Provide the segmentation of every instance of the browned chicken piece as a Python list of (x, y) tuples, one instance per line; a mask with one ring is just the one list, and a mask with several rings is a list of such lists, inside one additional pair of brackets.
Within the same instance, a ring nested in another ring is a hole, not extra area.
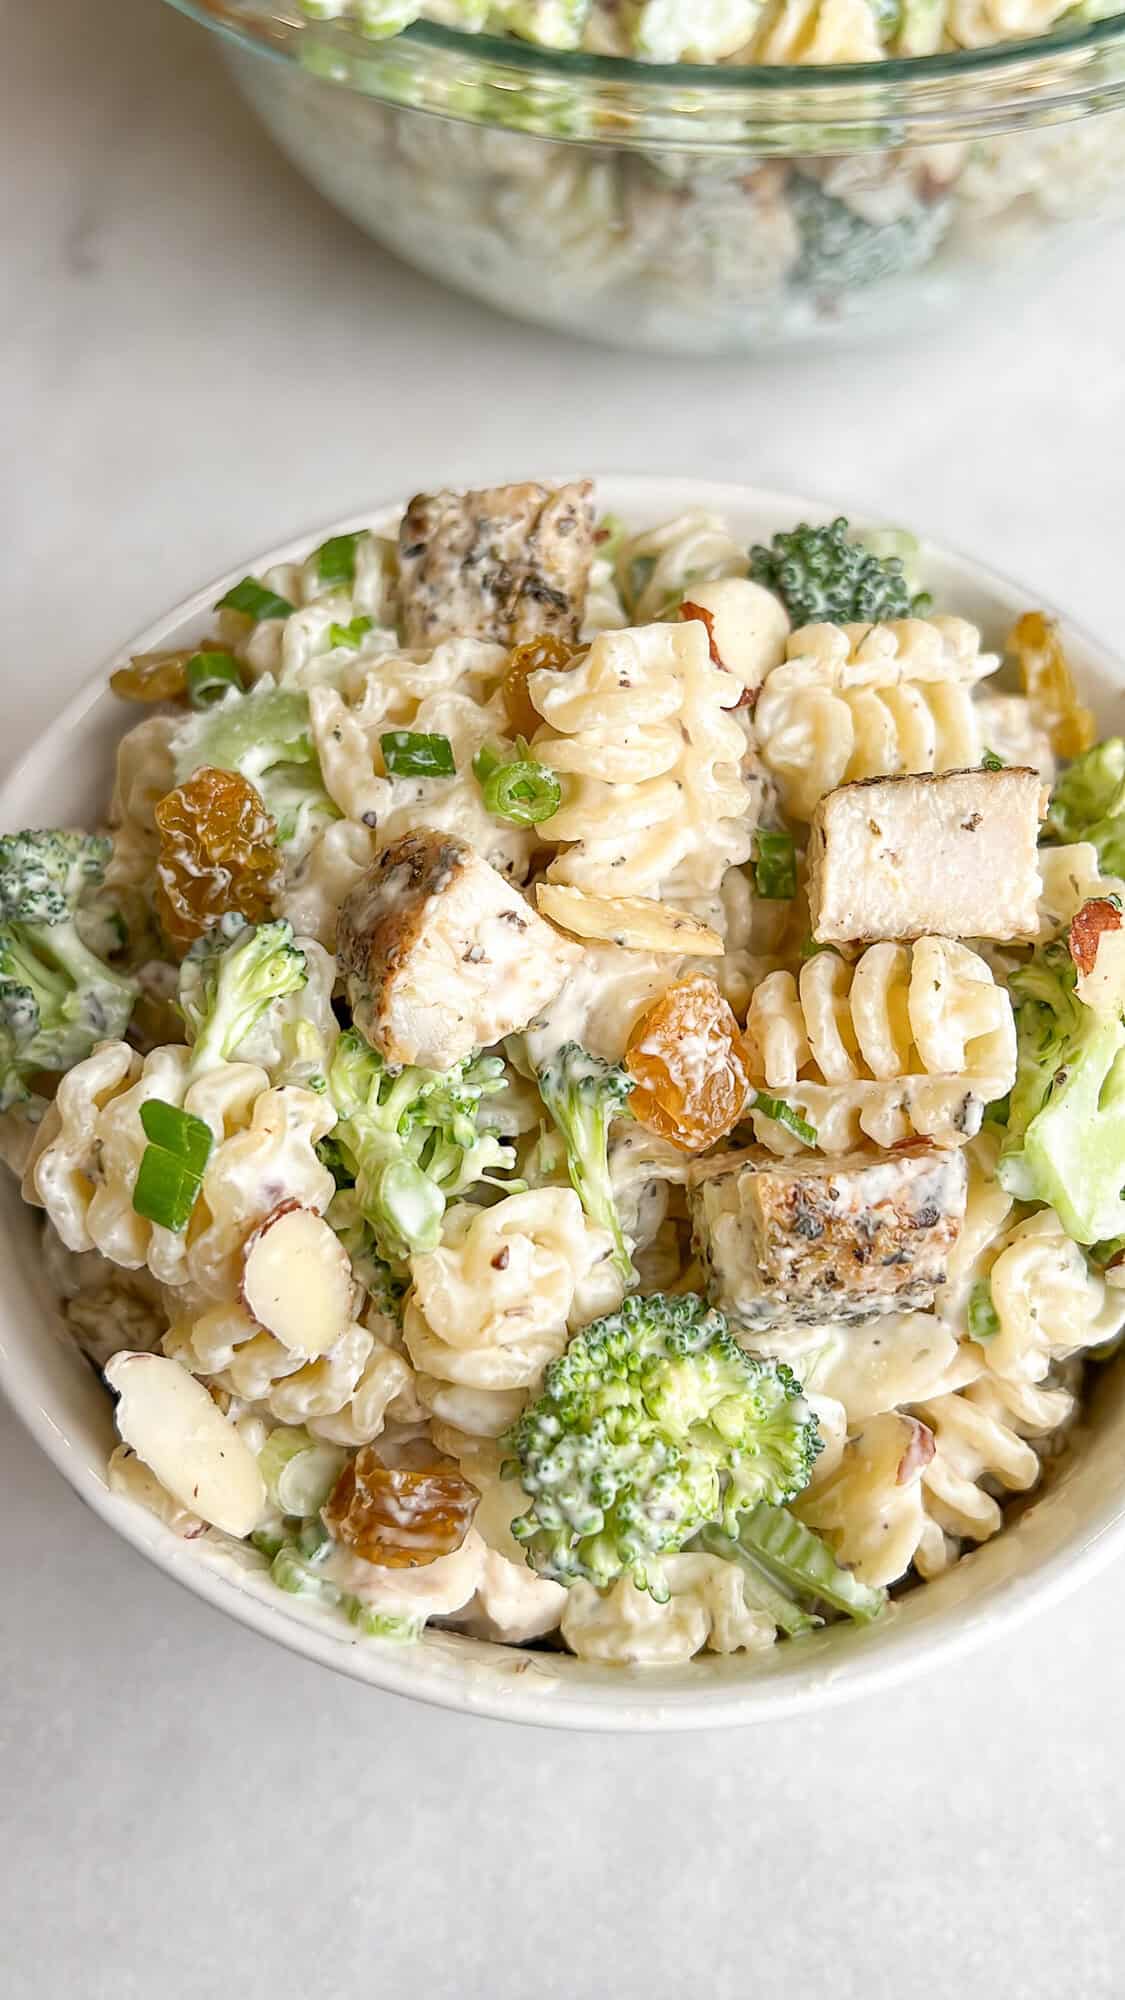
[(510, 646), (545, 633), (576, 643), (583, 617), (593, 547), (594, 519), (591, 482), (574, 483), (555, 490), (530, 482), (462, 494), (445, 491), (414, 496), (403, 517), (398, 538), (402, 612), (407, 645), (428, 649), (451, 637), (469, 636)]
[(963, 1151), (938, 1149), (923, 1143), (886, 1152), (865, 1152), (838, 1159), (809, 1154), (782, 1159), (758, 1147), (711, 1159), (692, 1168), (688, 1188), (697, 1250), (708, 1271), (710, 1297), (736, 1324), (751, 1330), (787, 1323), (866, 1319), (882, 1313), (927, 1308), (946, 1278), (948, 1257), (959, 1237), (965, 1210), (968, 1171)]
[(472, 1053), (520, 1030), (555, 997), (583, 953), (542, 919), (518, 891), (459, 837), (424, 828), (411, 831), (382, 851), (341, 906), (336, 951), (357, 1029), (388, 1063), (445, 1070)]

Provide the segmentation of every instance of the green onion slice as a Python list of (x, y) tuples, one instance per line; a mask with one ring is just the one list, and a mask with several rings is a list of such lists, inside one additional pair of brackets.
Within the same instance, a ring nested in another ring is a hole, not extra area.
[(327, 587), (349, 584), (354, 581), (356, 566), (356, 550), (363, 531), (358, 531), (329, 538), (314, 554), (312, 559), (316, 565), (319, 583)]
[(294, 613), (295, 605), (251, 576), (246, 576), (217, 602), (215, 609), (230, 609), (248, 616), (257, 622), (269, 619), (285, 619)]
[(201, 1178), (213, 1147), (213, 1135), (209, 1126), (202, 1120), (163, 1100), (154, 1098), (145, 1102), (140, 1109), (141, 1124), (147, 1138), (157, 1147), (177, 1157), (188, 1171)]
[(992, 750), (986, 747), (981, 758), (981, 769), (988, 771), (997, 771), (1005, 768), (1005, 760)]
[(977, 1341), (992, 1339), (1001, 1329), (1001, 1323), (993, 1301), (990, 1281), (986, 1278), (976, 1280), (971, 1289), (967, 1311), (967, 1319), (970, 1336)]
[(772, 900), (788, 900), (794, 897), (797, 889), (796, 854), (793, 836), (787, 833), (759, 830), (756, 839), (755, 881), (757, 892), (762, 898)]
[(154, 1145), (149, 1145), (143, 1154), (133, 1190), (132, 1207), (137, 1214), (157, 1225), (179, 1234), (186, 1228), (202, 1186), (201, 1179), (190, 1170), (182, 1160)]
[(241, 693), (243, 686), (242, 672), (237, 661), (230, 653), (222, 650), (202, 650), (190, 656), (186, 668), (188, 694), (192, 707), (198, 710), (209, 708), (224, 697), (231, 688)]
[(445, 735), (420, 733), (400, 730), (382, 734), (380, 741), (386, 772), (398, 776), (451, 776), (455, 774), (455, 763), (451, 742)]
[(330, 648), (347, 647), (353, 649), (358, 649), (364, 636), (373, 628), (373, 620), (367, 615), (358, 615), (346, 624), (332, 622), (329, 627), (328, 637)]
[(150, 1142), (143, 1153), (133, 1190), (132, 1205), (135, 1212), (155, 1224), (179, 1234), (187, 1227), (202, 1185), (202, 1177), (214, 1142), (210, 1128), (201, 1120), (160, 1099), (151, 1099), (141, 1106), (140, 1117), (145, 1136)]
[(860, 1583), (851, 1572), (837, 1563), (826, 1543), (785, 1508), (762, 1501), (740, 1520), (738, 1541), (746, 1551), (759, 1559), (782, 1583), (802, 1595), (827, 1604), (861, 1623), (870, 1623), (882, 1613), (887, 1600), (887, 1591)]
[(810, 1147), (817, 1144), (817, 1129), (805, 1119), (797, 1109), (782, 1099), (758, 1091), (752, 1096), (750, 1108), (779, 1123)]
[[(555, 773), (526, 754), (520, 754), (510, 762), (503, 762), (487, 744), (475, 756), (473, 766), (487, 811), (513, 825), (534, 825), (551, 818), (558, 810), (561, 803), (561, 787)], [(526, 745), (520, 740), (520, 752), (526, 752)]]

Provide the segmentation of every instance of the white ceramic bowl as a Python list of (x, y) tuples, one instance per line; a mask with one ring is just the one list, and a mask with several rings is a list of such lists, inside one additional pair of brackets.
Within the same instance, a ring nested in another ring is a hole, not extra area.
[[(65, 1336), (42, 1269), (37, 1220), (6, 1173), (0, 1193), (5, 1279), (0, 1298), (0, 1380), (19, 1416), (84, 1501), (147, 1557), (203, 1597), (257, 1632), (370, 1685), (449, 1708), (522, 1722), (603, 1730), (687, 1729), (759, 1722), (888, 1686), (922, 1667), (944, 1664), (1080, 1583), (1125, 1544), (1125, 1366), (1111, 1367), (1100, 1382), (1079, 1447), (1006, 1531), (936, 1581), (910, 1594), (867, 1631), (839, 1625), (765, 1655), (703, 1657), (673, 1669), (620, 1670), (430, 1631), (415, 1648), (393, 1648), (357, 1636), (330, 1612), (279, 1593), (245, 1550), (213, 1540), (187, 1544), (105, 1485), (105, 1463), (115, 1437), (108, 1398), (89, 1366)], [(73, 700), (0, 788), (0, 827), (96, 822), (109, 795), (114, 744), (134, 717), (107, 692), (107, 672), (133, 652), (184, 643), (204, 634), (215, 599), (248, 570), (295, 558), (319, 539), (313, 532), (230, 571), (139, 636)], [(825, 518), (824, 504), (702, 482), (608, 477), (598, 483), (600, 503), (639, 527), (692, 507), (715, 508), (748, 543), (803, 518)], [(999, 640), (1018, 612), (1040, 603), (1039, 596), (954, 554), (926, 548), (925, 576), (940, 598)], [(1068, 620), (1064, 622), (1069, 653), (1106, 732), (1123, 725), (1122, 670), (1106, 650)], [(330, 524), (319, 536), (394, 520), (395, 505)]]

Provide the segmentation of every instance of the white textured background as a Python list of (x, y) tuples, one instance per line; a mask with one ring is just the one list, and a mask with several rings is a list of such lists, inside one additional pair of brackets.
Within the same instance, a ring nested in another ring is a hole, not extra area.
[[(394, 1703), (270, 1649), (169, 1583), (94, 1522), (6, 1415), (0, 1416), (0, 1796), (0, 1991), (6, 2000), (383, 2000), (628, 2000), (685, 1993), (725, 2000), (1099, 1999), (1125, 1993), (1122, 1760), (1125, 1743), (1125, 1567), (948, 1677), (773, 1732), (627, 1742), (515, 1731)], [(1004, 320), (943, 328), (911, 349), (702, 368), (580, 348), (459, 303), (380, 256), (299, 182), (250, 123), (201, 36), (153, 0), (11, 0), (0, 12), (0, 483), (5, 755), (19, 748), (108, 649), (218, 569), (310, 523), (427, 482), (519, 477), (559, 464), (754, 479), (913, 523), (1025, 576), (1112, 640), (1119, 622), (1123, 574), (1125, 261), (1118, 245)]]

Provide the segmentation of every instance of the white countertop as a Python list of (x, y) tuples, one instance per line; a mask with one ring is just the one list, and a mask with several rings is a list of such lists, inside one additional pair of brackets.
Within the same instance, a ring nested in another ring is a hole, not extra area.
[[(517, 1731), (392, 1702), (271, 1649), (168, 1582), (96, 1523), (6, 1414), (0, 1415), (6, 1587), (0, 1595), (5, 1862), (0, 1875), (0, 1990), (11, 2000), (278, 2000), (278, 1996), (565, 2000), (700, 1992), (722, 2000), (897, 2000), (923, 1992), (959, 2000), (1095, 2000), (1125, 1991), (1121, 1760), (1125, 1747), (1125, 1565), (954, 1674), (771, 1733), (623, 1742)], [(748, 478), (916, 524), (1026, 578), (1113, 640), (1122, 587), (1125, 252), (1112, 245), (1002, 323), (945, 326), (911, 350), (694, 367), (576, 346), (457, 301), (380, 255), (295, 178), (248, 119), (201, 35), (153, 0), (24, 2), (5, 14), (0, 163), (9, 280), (0, 313), (7, 703), (3, 753), (16, 751), (114, 644), (237, 557), (345, 510), (434, 481), (483, 481), (565, 466)]]

